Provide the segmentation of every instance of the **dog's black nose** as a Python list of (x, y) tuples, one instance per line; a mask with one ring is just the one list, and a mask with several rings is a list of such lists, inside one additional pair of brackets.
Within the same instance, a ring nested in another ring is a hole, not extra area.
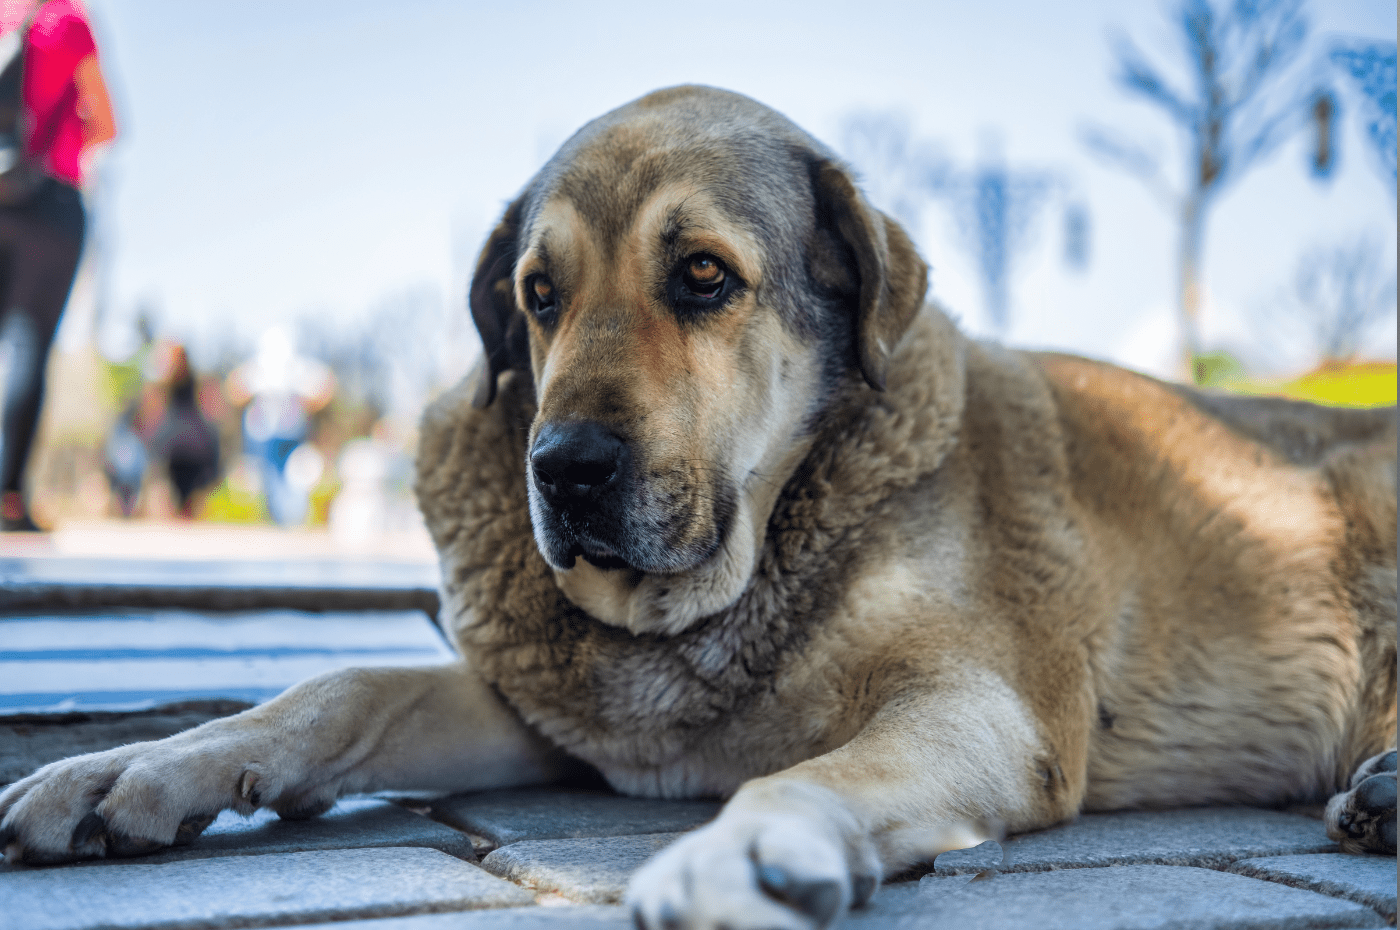
[(530, 457), (532, 470), (538, 489), (547, 496), (556, 499), (593, 497), (616, 483), (626, 463), (628, 446), (622, 439), (602, 424), (592, 421), (545, 424), (538, 433)]

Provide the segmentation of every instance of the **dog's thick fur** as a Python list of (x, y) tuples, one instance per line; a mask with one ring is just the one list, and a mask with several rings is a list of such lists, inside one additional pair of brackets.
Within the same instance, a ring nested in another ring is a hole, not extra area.
[(866, 204), (842, 164), (784, 118), (740, 96), (697, 87), (656, 93), (595, 121), (570, 140), (512, 205), (486, 245), (471, 292), (487, 355), (478, 377), (437, 401), (424, 418), (417, 492), (443, 566), (444, 619), (464, 658), (447, 668), (358, 670), (319, 677), (258, 708), (168, 739), (54, 763), (0, 796), (7, 856), (35, 862), (136, 851), (191, 838), (220, 809), (271, 806), (289, 817), (319, 812), (343, 793), (393, 788), (468, 789), (548, 780), (579, 758), (624, 792), (662, 796), (733, 795), (717, 820), (661, 853), (634, 878), (629, 901), (646, 927), (823, 926), (893, 871), (995, 831), (1035, 830), (1092, 809), (1332, 800), (1328, 829), (1351, 851), (1393, 846), (1396, 713), (1396, 412), (1330, 410), (1282, 401), (1217, 397), (1070, 356), (1016, 352), (966, 340), (924, 296), (926, 268), (899, 227)]

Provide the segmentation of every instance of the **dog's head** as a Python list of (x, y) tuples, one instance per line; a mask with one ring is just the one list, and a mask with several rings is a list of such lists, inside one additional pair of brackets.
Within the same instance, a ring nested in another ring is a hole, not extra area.
[(499, 375), (509, 368), (532, 372), (538, 407), (530, 432), (526, 467), (534, 537), (568, 597), (600, 619), (640, 630), (673, 632), (734, 602), (748, 581), (775, 496), (803, 456), (825, 405), (855, 379), (882, 390), (890, 353), (922, 304), (927, 269), (900, 228), (865, 202), (848, 174), (827, 149), (777, 113), (739, 95), (700, 86), (656, 92), (591, 122), (566, 143), (507, 210), (481, 254), (471, 289), (471, 309), (486, 351), (476, 404), (491, 404)]

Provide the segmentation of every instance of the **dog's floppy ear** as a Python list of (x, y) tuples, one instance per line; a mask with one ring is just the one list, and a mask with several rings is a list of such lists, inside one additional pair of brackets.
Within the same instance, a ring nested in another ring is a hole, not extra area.
[(831, 160), (823, 160), (814, 167), (814, 180), (820, 222), (835, 233), (852, 252), (859, 277), (856, 305), (856, 341), (860, 368), (868, 385), (884, 391), (890, 354), (922, 306), (927, 287), (927, 267), (902, 227), (868, 204), (845, 168)]
[(473, 407), (484, 408), (495, 399), (498, 375), (509, 369), (530, 370), (528, 334), (523, 315), (516, 311), (513, 281), (523, 197), (511, 204), (489, 237), (480, 254), (470, 288), (469, 301), (472, 316), (482, 342), (484, 358), (479, 366), (480, 376), (473, 399)]

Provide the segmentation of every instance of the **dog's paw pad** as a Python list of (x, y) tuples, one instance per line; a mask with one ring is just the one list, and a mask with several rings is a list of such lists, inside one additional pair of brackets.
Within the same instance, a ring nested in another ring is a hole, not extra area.
[(1327, 806), (1325, 818), (1329, 836), (1338, 842), (1344, 852), (1392, 854), (1396, 853), (1397, 799), (1396, 753), (1392, 751), (1371, 758), (1358, 768), (1350, 790), (1333, 797)]

